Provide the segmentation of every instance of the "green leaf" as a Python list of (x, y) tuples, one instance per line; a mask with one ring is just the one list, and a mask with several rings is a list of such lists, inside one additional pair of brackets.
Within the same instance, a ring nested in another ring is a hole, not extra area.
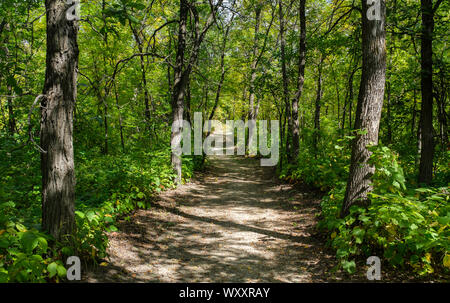
[(15, 225), (18, 231), (22, 232), (26, 232), (27, 230), (25, 226), (19, 223), (16, 223)]
[(43, 237), (39, 237), (37, 238), (39, 245), (39, 246), (43, 252), (47, 251), (48, 245), (48, 244), (47, 240)]
[(36, 248), (39, 243), (38, 237), (31, 231), (27, 231), (22, 235), (21, 240), (22, 244), (27, 252), (31, 252)]
[(0, 248), (4, 248), (5, 249), (9, 247), (10, 246), (10, 242), (5, 238), (0, 238)]
[(87, 219), (91, 222), (91, 221), (95, 220), (97, 216), (96, 215), (93, 211), (88, 211), (86, 214)]
[(344, 270), (346, 270), (348, 273), (353, 274), (356, 270), (356, 266), (355, 261), (351, 260), (353, 261), (342, 261), (342, 265)]
[(84, 219), (85, 218), (85, 214), (83, 212), (79, 211), (75, 211), (75, 213), (79, 218)]
[(61, 250), (61, 251), (64, 255), (69, 256), (73, 255), (73, 249), (70, 247), (63, 247)]
[(358, 227), (357, 227), (353, 229), (353, 234), (355, 238), (355, 242), (358, 244), (360, 244), (362, 243), (365, 232), (364, 230)]
[(339, 258), (343, 258), (349, 255), (349, 252), (345, 249), (339, 248), (337, 251), (336, 256)]
[(47, 269), (49, 273), (49, 277), (51, 278), (55, 276), (57, 274), (58, 270), (57, 267), (58, 269), (58, 264), (55, 262), (50, 263), (47, 267)]
[(67, 274), (66, 269), (63, 265), (59, 264), (58, 264), (56, 269), (57, 271), (58, 276), (62, 278), (65, 277), (66, 277)]

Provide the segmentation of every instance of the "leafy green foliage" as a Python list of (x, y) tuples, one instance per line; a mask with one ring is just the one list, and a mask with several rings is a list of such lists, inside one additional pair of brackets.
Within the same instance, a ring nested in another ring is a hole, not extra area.
[(350, 273), (354, 272), (354, 266), (349, 264), (358, 256), (380, 255), (394, 267), (411, 267), (421, 275), (433, 273), (435, 269), (448, 270), (448, 258), (450, 250), (450, 208), (448, 187), (407, 189), (402, 170), (396, 159), (396, 155), (386, 147), (373, 147), (372, 163), (376, 166), (376, 173), (374, 177), (374, 190), (370, 195), (370, 204), (367, 208), (355, 205), (351, 207), (349, 215), (343, 219), (339, 217), (345, 192), (345, 183), (341, 182), (324, 197), (321, 204), (323, 217), (318, 227), (325, 230), (329, 236), (328, 244), (336, 250), (336, 255), (341, 261), (342, 267)]
[[(108, 243), (106, 232), (118, 231), (115, 223), (117, 218), (137, 208), (149, 208), (151, 197), (163, 190), (173, 188), (173, 174), (170, 162), (170, 149), (164, 148), (149, 152), (135, 152), (128, 154), (103, 156), (93, 153), (78, 152), (76, 156), (77, 174), (77, 187), (76, 218), (77, 226), (76, 233), (64, 242), (56, 242), (48, 235), (40, 231), (41, 214), (39, 176), (36, 172), (39, 163), (38, 154), (28, 146), (9, 155), (6, 149), (0, 149), (0, 153), (8, 160), (0, 162), (5, 173), (0, 178), (0, 244), (0, 282), (43, 282), (52, 281), (57, 282), (65, 279), (66, 274), (63, 262), (70, 256), (76, 255), (86, 261), (95, 262), (106, 257), (106, 250)], [(190, 157), (184, 161), (184, 179), (188, 180), (200, 163), (198, 159)], [(26, 157), (32, 160), (26, 167), (20, 165)], [(3, 138), (4, 142), (9, 142), (7, 138)], [(6, 143), (2, 146), (10, 147)]]
[(314, 150), (309, 146), (302, 146), (297, 161), (297, 165), (286, 165), (280, 173), (279, 177), (285, 180), (294, 182), (300, 180), (323, 191), (329, 190), (338, 182), (344, 179), (348, 173), (348, 166), (350, 161), (349, 152), (349, 141), (353, 138), (348, 136), (342, 139), (334, 139), (331, 137), (322, 140), (320, 151), (314, 158)]

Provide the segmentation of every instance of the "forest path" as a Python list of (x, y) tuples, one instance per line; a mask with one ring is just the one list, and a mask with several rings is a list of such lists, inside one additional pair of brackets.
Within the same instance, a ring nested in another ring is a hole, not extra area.
[(314, 237), (315, 214), (319, 211), (319, 200), (314, 193), (299, 190), (288, 184), (281, 184), (274, 175), (272, 167), (261, 167), (258, 159), (233, 156), (209, 157), (208, 169), (196, 177), (192, 182), (161, 194), (149, 210), (138, 210), (131, 216), (131, 220), (119, 222), (119, 231), (109, 234), (110, 241), (108, 266), (98, 268), (86, 276), (88, 282), (313, 282), (341, 280), (329, 272), (336, 262), (333, 256), (325, 252), (322, 241)]

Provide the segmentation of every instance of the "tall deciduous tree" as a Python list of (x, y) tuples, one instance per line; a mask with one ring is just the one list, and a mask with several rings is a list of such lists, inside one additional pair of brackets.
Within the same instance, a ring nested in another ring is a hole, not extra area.
[[(209, 29), (214, 23), (216, 18), (215, 15), (219, 7), (223, 2), (220, 0), (214, 5), (210, 3), (210, 12), (202, 29), (201, 26), (199, 12), (195, 3), (190, 3), (186, 0), (180, 0), (179, 26), (178, 33), (178, 42), (174, 72), (174, 77), (171, 108), (172, 106), (172, 117), (173, 125), (171, 135), (171, 143), (180, 142), (182, 134), (182, 125), (184, 109), (184, 99), (186, 92), (186, 87), (193, 67), (197, 62), (201, 45)], [(192, 50), (187, 64), (185, 64), (186, 41), (187, 33), (187, 23), (189, 10), (192, 14), (194, 27), (194, 38)], [(176, 175), (176, 183), (181, 184), (182, 166), (182, 162), (181, 155), (177, 155), (172, 149), (171, 160), (174, 171)]]
[(384, 95), (386, 71), (385, 15), (385, 0), (376, 0), (370, 8), (365, 0), (362, 0), (362, 73), (356, 113), (355, 128), (358, 131), (353, 142), (350, 168), (344, 201), (342, 207), (341, 216), (347, 215), (351, 206), (357, 203), (366, 203), (368, 194), (372, 189), (371, 178), (374, 173), (375, 168), (367, 162), (372, 154), (368, 149), (368, 145), (378, 143), (379, 126)]
[(42, 185), (42, 228), (57, 239), (61, 239), (65, 236), (71, 234), (75, 227), (74, 209), (75, 199), (75, 184), (73, 142), (73, 113), (77, 92), (76, 88), (77, 80), (77, 68), (79, 51), (77, 42), (78, 26), (78, 21), (67, 19), (66, 12), (69, 7), (65, 0), (46, 0), (47, 32), (46, 74), (41, 105), (41, 145), (44, 151), (41, 155)]
[(305, 12), (306, 0), (300, 0), (299, 7), (300, 30), (299, 49), (298, 73), (297, 86), (297, 90), (294, 97), (292, 101), (292, 154), (291, 159), (296, 160), (299, 152), (300, 130), (298, 109), (299, 101), (303, 92), (306, 57), (306, 16)]
[[(186, 0), (180, 0), (180, 5), (179, 22), (177, 48), (176, 61), (174, 71), (174, 77), (172, 99), (172, 117), (174, 125), (171, 134), (171, 142), (181, 141), (182, 125), (175, 125), (179, 123), (183, 120), (184, 102), (185, 86), (187, 82), (187, 78), (185, 78), (183, 72), (184, 56), (186, 45), (186, 31), (188, 11), (188, 4)], [(173, 150), (172, 152), (171, 159), (172, 165), (177, 176), (176, 182), (181, 184), (181, 167), (182, 169), (181, 155), (177, 155)]]
[(421, 149), (418, 182), (428, 184), (432, 181), (434, 151), (433, 128), (433, 63), (432, 56), (433, 54), (432, 45), (434, 26), (434, 12), (442, 1), (438, 0), (434, 8), (432, 0), (421, 0), (422, 27), (421, 40), (421, 83), (422, 103), (420, 121)]
[(286, 149), (288, 161), (292, 163), (292, 152), (291, 154), (292, 146), (292, 124), (291, 105), (289, 101), (288, 79), (286, 67), (286, 49), (285, 26), (285, 20), (283, 12), (283, 1), (279, 0), (279, 5), (280, 39), (281, 63), (282, 76), (283, 98), (284, 105), (288, 123), (288, 132), (286, 143)]

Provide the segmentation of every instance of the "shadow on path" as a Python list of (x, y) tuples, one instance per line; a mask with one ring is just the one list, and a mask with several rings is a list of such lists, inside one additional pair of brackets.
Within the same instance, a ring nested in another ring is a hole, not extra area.
[(289, 185), (279, 183), (273, 175), (273, 168), (260, 167), (258, 159), (229, 156), (211, 158), (208, 171), (198, 176), (195, 180), (176, 189), (162, 193), (151, 209), (136, 211), (129, 221), (120, 221), (119, 232), (109, 233), (110, 242), (108, 266), (89, 271), (84, 280), (91, 282), (315, 282), (340, 280), (330, 272), (336, 261), (333, 256), (325, 251), (320, 240), (314, 237), (315, 216), (318, 212), (319, 199), (312, 193), (298, 190)]

